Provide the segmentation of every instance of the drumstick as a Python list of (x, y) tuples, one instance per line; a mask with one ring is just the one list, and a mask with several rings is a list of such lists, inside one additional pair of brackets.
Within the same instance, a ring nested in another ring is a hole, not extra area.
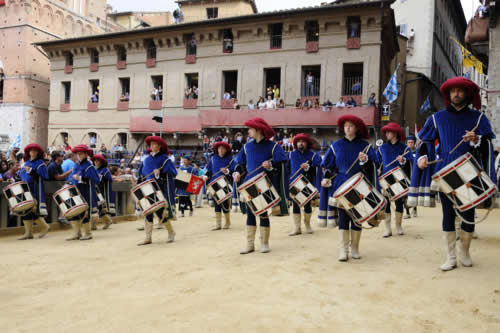
[[(463, 139), (448, 153), (451, 154), (464, 142), (464, 139)], [(481, 117), (482, 119), (483, 114), (481, 114), (476, 125), (470, 132), (475, 132), (475, 131), (478, 127), (480, 123)]]
[[(261, 169), (262, 168), (264, 167), (262, 165), (260, 166), (252, 171), (253, 172), (248, 173), (248, 175), (247, 176)], [(268, 160), (266, 161), (270, 162), (273, 160)]]
[[(407, 148), (403, 154), (404, 155), (400, 155), (403, 157), (412, 151), (407, 149), (409, 148)], [(386, 166), (388, 167), (397, 161), (397, 158), (395, 159)]]
[[(347, 175), (350, 171), (359, 160), (359, 154), (358, 156), (346, 172)], [(364, 153), (365, 155), (371, 146), (371, 144), (370, 144), (362, 151), (363, 155)]]
[[(169, 160), (168, 158), (167, 158), (162, 165), (158, 170), (164, 169), (163, 168)], [(145, 178), (147, 178), (153, 174), (156, 169), (154, 170), (144, 177)]]
[(430, 165), (434, 164), (444, 161), (442, 160), (433, 160), (435, 161), (431, 161), (426, 164)]
[[(295, 175), (298, 175), (296, 174), (302, 170), (301, 166), (299, 169), (298, 167), (298, 170), (289, 178), (292, 179), (293, 179)], [(309, 164), (309, 161), (304, 162), (307, 164)]]

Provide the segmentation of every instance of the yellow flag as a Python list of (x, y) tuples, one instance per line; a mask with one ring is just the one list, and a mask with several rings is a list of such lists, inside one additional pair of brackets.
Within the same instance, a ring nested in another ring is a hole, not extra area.
[(468, 50), (462, 45), (454, 38), (450, 36), (450, 40), (451, 39), (457, 43), (461, 49), (463, 61), (463, 66), (466, 67), (474, 67), (476, 71), (480, 74), (483, 74), (483, 66), (482, 62), (478, 59)]

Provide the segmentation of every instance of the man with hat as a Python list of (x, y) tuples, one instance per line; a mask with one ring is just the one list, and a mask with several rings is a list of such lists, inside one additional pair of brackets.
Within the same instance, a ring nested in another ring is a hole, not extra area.
[[(420, 184), (425, 184), (430, 188), (431, 176), (442, 169), (450, 163), (467, 153), (473, 154), (484, 171), (488, 174), (491, 179), (496, 179), (493, 157), (492, 141), (495, 137), (488, 119), (482, 112), (478, 111), (481, 107), (480, 88), (473, 82), (463, 77), (457, 77), (448, 80), (442, 85), (440, 91), (445, 103), (446, 108), (430, 116), (418, 136), (423, 142), (417, 153), (418, 168), (414, 169), (412, 175), (412, 190), (409, 194), (418, 199), (422, 196), (428, 196), (428, 193), (420, 193), (422, 188)], [(440, 193), (443, 219), (442, 226), (447, 252), (447, 260), (440, 268), (444, 271), (452, 270), (457, 267), (455, 220), (456, 211), (452, 203), (444, 193)], [(459, 214), (460, 219), (469, 223), (462, 222), (460, 231), (459, 260), (463, 266), (468, 267), (472, 266), (472, 260), (469, 252), (475, 226), (473, 223), (475, 215), (475, 210), (471, 209)], [(439, 161), (432, 165), (428, 162), (435, 160), (435, 152), (434, 147), (435, 139), (439, 141), (440, 148), (439, 155)], [(469, 108), (470, 103), (475, 108)], [(412, 202), (419, 202), (419, 199)]]
[[(293, 142), (294, 150), (289, 155), (288, 166), (291, 176), (288, 183), (290, 184), (302, 175), (312, 184), (315, 184), (316, 172), (321, 163), (321, 158), (318, 153), (314, 152), (312, 148), (313, 143), (310, 137), (304, 133), (299, 133), (294, 138)], [(294, 231), (288, 235), (291, 236), (301, 235), (301, 213), (300, 206), (293, 200), (293, 213)], [(310, 234), (313, 233), (310, 223), (312, 212), (311, 202), (309, 201), (304, 207), (304, 224), (306, 229), (306, 233)]]
[(44, 180), (48, 179), (48, 170), (46, 165), (43, 160), (44, 152), (41, 146), (32, 143), (26, 146), (24, 150), (24, 157), (26, 161), (21, 169), (17, 173), (18, 177), (23, 181), (27, 183), (34, 199), (36, 199), (36, 205), (30, 213), (22, 217), (23, 223), (24, 223), (25, 233), (19, 240), (33, 239), (33, 223), (39, 224), (40, 230), (39, 238), (43, 238), (48, 232), (50, 228), (44, 219), (48, 214), (46, 206), (44, 188)]
[(167, 143), (160, 136), (149, 136), (145, 139), (145, 143), (151, 148), (151, 151), (144, 161), (138, 172), (138, 183), (151, 179), (156, 179), (169, 205), (166, 209), (161, 209), (152, 214), (145, 216), (145, 220), (144, 227), (146, 234), (145, 240), (137, 245), (139, 246), (152, 244), (152, 233), (154, 220), (158, 220), (161, 225), (163, 223), (168, 232), (168, 238), (167, 243), (171, 243), (175, 241), (175, 232), (172, 225), (171, 220), (175, 220), (175, 178), (177, 171), (174, 165), (168, 156), (170, 154)]
[[(274, 135), (274, 130), (267, 123), (264, 119), (256, 117), (245, 122), (245, 126), (249, 127), (248, 131), (248, 135), (251, 141), (245, 144), (235, 159), (236, 165), (233, 178), (237, 184), (240, 181), (241, 175), (246, 171), (245, 181), (249, 180), (263, 170), (270, 176), (274, 175), (276, 180), (282, 180), (285, 174), (285, 165), (287, 157), (280, 145), (270, 140)], [(246, 254), (256, 251), (254, 245), (256, 230), (256, 217), (250, 209), (247, 209), (247, 247), (239, 253)], [(261, 253), (267, 253), (271, 251), (269, 247), (270, 229), (270, 220), (267, 213), (260, 214), (260, 225)], [(277, 190), (281, 197), (281, 207), (287, 208), (285, 183), (281, 181), (277, 184)]]
[[(193, 217), (193, 207), (192, 203), (191, 198), (192, 193), (178, 187), (176, 190), (177, 197), (179, 198), (179, 209), (181, 213), (181, 217), (185, 217), (184, 212), (187, 208), (189, 211), (189, 215)], [(197, 170), (191, 165), (191, 157), (186, 155), (181, 158), (181, 164), (179, 170), (186, 173), (193, 174), (197, 176), (198, 174)]]
[[(381, 162), (381, 171), (379, 176), (384, 174), (399, 165), (403, 167), (408, 162), (405, 156), (409, 155), (407, 146), (405, 145), (406, 137), (402, 128), (398, 124), (391, 122), (382, 128), (382, 133), (385, 134), (387, 141), (380, 146), (377, 152), (378, 158)], [(400, 198), (395, 201), (395, 224), (398, 235), (404, 235), (402, 224), (404, 205), (404, 198)], [(386, 207), (385, 230), (383, 237), (387, 238), (392, 236), (391, 219), (391, 202), (387, 197), (388, 203)]]
[[(344, 115), (339, 118), (338, 123), (338, 128), (344, 133), (344, 137), (333, 143), (325, 155), (321, 165), (324, 170), (324, 177), (320, 185), (327, 187), (331, 187), (330, 193), (334, 193), (340, 187), (353, 176), (360, 172), (364, 174), (374, 186), (377, 186), (376, 168), (379, 164), (377, 156), (374, 150), (365, 139), (369, 138), (368, 129), (363, 120), (355, 116), (349, 115)], [(361, 226), (353, 222), (351, 218), (343, 208), (338, 208), (338, 221), (340, 241), (338, 260), (343, 262), (348, 261), (349, 243), (351, 246), (351, 255), (352, 259), (360, 259), (359, 246), (361, 234)], [(360, 161), (355, 163), (356, 159)]]
[[(207, 166), (207, 172), (203, 177), (206, 183), (210, 181), (218, 178), (222, 175), (229, 175), (234, 169), (234, 158), (232, 158), (232, 153), (231, 146), (227, 143), (222, 141), (214, 143), (214, 153), (209, 160)], [(216, 218), (216, 225), (212, 230), (214, 231), (224, 229), (229, 229), (231, 223), (230, 219), (231, 203), (231, 199), (228, 199), (219, 205), (214, 201)], [(222, 213), (224, 214), (225, 222), (224, 228), (221, 226), (222, 222)], [(230, 183), (232, 183), (232, 179), (225, 179)], [(233, 187), (233, 191), (237, 191), (237, 189)]]
[[(406, 155), (408, 163), (405, 164), (405, 168), (403, 169), (406, 173), (409, 179), (411, 179), (411, 172), (416, 161), (417, 150), (416, 149), (416, 138), (414, 135), (410, 134), (406, 139), (406, 143), (408, 148), (410, 152), (408, 155)], [(413, 208), (413, 217), (417, 217), (417, 207), (409, 207), (405, 199), (405, 204), (406, 214), (403, 218), (407, 219), (411, 218), (410, 209)]]
[[(92, 239), (91, 229), (91, 225), (90, 221), (93, 214), (97, 214), (97, 200), (96, 187), (100, 179), (96, 169), (89, 159), (93, 155), (93, 151), (84, 144), (80, 144), (72, 148), (72, 152), (78, 155), (78, 163), (76, 164), (72, 174), (72, 183), (79, 188), (78, 189), (88, 205), (88, 209), (84, 212), (72, 218), (68, 219), (72, 225), (74, 233), (73, 236), (67, 239), (68, 241), (77, 240), (88, 240)], [(82, 228), (84, 232), (82, 237), (81, 230)]]
[(112, 177), (111, 173), (107, 167), (107, 161), (105, 157), (101, 154), (97, 154), (92, 157), (92, 161), (94, 162), (96, 168), (99, 175), (100, 181), (98, 185), (99, 192), (101, 193), (104, 198), (104, 202), (98, 207), (99, 213), (99, 217), (104, 223), (104, 230), (109, 228), (112, 223), (111, 215), (115, 213), (115, 195), (112, 189)]

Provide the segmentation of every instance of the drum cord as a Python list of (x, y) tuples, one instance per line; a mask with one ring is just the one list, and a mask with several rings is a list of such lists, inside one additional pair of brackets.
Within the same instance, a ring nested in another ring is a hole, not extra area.
[(470, 221), (463, 217), (457, 209), (458, 208), (453, 207), (456, 215), (457, 216), (462, 220), (460, 221), (466, 224), (473, 225), (478, 224), (486, 220), (486, 218), (487, 218), (494, 207), (494, 201), (498, 192), (498, 190), (496, 190), (490, 197), (490, 198), (492, 201), (492, 202), (485, 215), (485, 216), (477, 221)]

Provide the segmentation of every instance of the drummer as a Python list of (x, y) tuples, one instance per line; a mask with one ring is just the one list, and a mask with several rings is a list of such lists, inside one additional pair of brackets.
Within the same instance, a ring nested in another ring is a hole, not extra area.
[[(193, 216), (193, 205), (191, 199), (192, 193), (180, 188), (177, 188), (176, 191), (179, 201), (179, 209), (181, 213), (180, 217), (185, 217), (184, 212), (187, 208), (189, 211), (189, 216)], [(186, 155), (182, 157), (181, 164), (179, 169), (181, 172), (185, 172), (191, 174), (198, 175), (197, 171), (191, 164), (191, 157)]]
[[(344, 134), (344, 138), (338, 140), (332, 144), (331, 149), (328, 150), (323, 160), (322, 165), (325, 171), (321, 186), (330, 187), (332, 195), (338, 188), (353, 176), (362, 171), (372, 184), (377, 184), (376, 169), (379, 163), (376, 153), (372, 147), (368, 148), (369, 144), (365, 139), (369, 137), (368, 129), (362, 119), (352, 115), (344, 115), (339, 118), (338, 123), (338, 127)], [(354, 223), (344, 209), (338, 208), (339, 220), (338, 219), (340, 242), (339, 261), (348, 261), (349, 243), (351, 244), (351, 255), (352, 259), (360, 259), (359, 246), (361, 234), (361, 226)], [(360, 162), (355, 162), (357, 158)]]
[(137, 245), (147, 245), (152, 243), (152, 237), (153, 223), (155, 219), (159, 220), (159, 223), (163, 224), (168, 232), (168, 243), (174, 242), (176, 234), (170, 221), (175, 219), (175, 178), (177, 171), (172, 161), (168, 156), (170, 154), (167, 143), (160, 136), (149, 136), (145, 139), (145, 143), (151, 148), (151, 152), (144, 161), (138, 173), (139, 178), (138, 183), (151, 179), (156, 179), (169, 205), (167, 209), (161, 209), (152, 214), (145, 216), (144, 228), (146, 233), (145, 240)]
[(30, 213), (22, 217), (23, 223), (24, 223), (25, 233), (19, 240), (33, 239), (33, 224), (36, 223), (41, 228), (39, 238), (43, 238), (48, 232), (50, 228), (46, 222), (44, 217), (48, 215), (46, 206), (44, 188), (44, 180), (48, 179), (48, 170), (44, 162), (43, 157), (44, 153), (42, 147), (33, 143), (26, 146), (24, 150), (24, 156), (26, 161), (21, 169), (17, 173), (18, 177), (23, 181), (27, 183), (34, 199), (36, 199), (36, 205)]
[[(312, 184), (315, 184), (316, 170), (321, 164), (321, 157), (311, 149), (313, 144), (311, 139), (306, 133), (300, 133), (295, 136), (293, 140), (294, 151), (289, 154), (288, 166), (290, 174), (289, 184), (302, 175)], [(288, 235), (291, 236), (301, 235), (301, 210), (299, 205), (293, 200), (293, 213), (294, 231)], [(311, 234), (313, 233), (310, 223), (312, 214), (311, 202), (309, 201), (304, 207), (304, 224), (306, 229), (306, 233)]]
[[(215, 143), (213, 147), (215, 153), (210, 158), (207, 165), (207, 172), (203, 177), (205, 182), (208, 182), (217, 178), (223, 175), (229, 175), (234, 169), (235, 164), (232, 155), (231, 145), (223, 141)], [(231, 204), (231, 198), (218, 205), (215, 201), (216, 226), (212, 230), (214, 231), (224, 229), (229, 229), (231, 224), (230, 218)], [(224, 214), (225, 223), (224, 227), (221, 227), (222, 221), (222, 214)], [(232, 191), (237, 191), (234, 187)], [(229, 179), (229, 183), (233, 182)]]
[[(407, 156), (411, 156), (408, 148), (405, 143), (406, 139), (403, 129), (398, 124), (391, 122), (382, 128), (382, 133), (385, 134), (387, 141), (380, 146), (377, 152), (378, 158), (382, 163), (379, 176), (382, 175), (398, 166), (404, 167), (407, 162)], [(395, 224), (398, 235), (404, 235), (402, 224), (404, 205), (405, 198), (401, 198), (395, 201)], [(386, 207), (385, 226), (385, 231), (382, 237), (387, 238), (392, 236), (391, 219), (391, 203), (388, 197), (387, 199), (388, 203)]]
[(107, 161), (105, 157), (100, 154), (92, 156), (92, 160), (94, 163), (100, 178), (98, 186), (100, 192), (103, 196), (105, 201), (102, 205), (98, 207), (99, 214), (99, 218), (103, 221), (104, 225), (103, 229), (106, 230), (111, 226), (112, 222), (111, 215), (115, 213), (115, 196), (112, 190), (112, 176), (107, 166)]
[[(246, 143), (235, 159), (236, 164), (233, 178), (237, 184), (240, 181), (241, 175), (246, 169), (247, 173), (244, 180), (246, 181), (257, 175), (264, 170), (270, 175), (274, 174), (278, 174), (284, 175), (287, 157), (280, 145), (271, 141), (270, 138), (274, 136), (274, 131), (267, 123), (264, 119), (256, 117), (247, 121), (244, 124), (249, 127), (248, 131), (248, 135), (251, 141)], [(254, 245), (256, 230), (256, 217), (250, 209), (247, 209), (247, 226), (246, 230), (247, 234), (247, 247), (239, 253), (246, 254), (256, 251)], [(263, 213), (260, 217), (260, 225), (261, 253), (267, 253), (271, 251), (269, 246), (270, 230), (270, 220), (267, 213)], [(280, 183), (278, 190), (282, 199), (286, 201), (284, 193), (284, 184)]]
[[(89, 156), (93, 156), (93, 152), (86, 144), (81, 144), (73, 147), (72, 152), (77, 154), (79, 160), (74, 169), (72, 175), (72, 182), (78, 189), (80, 193), (88, 205), (88, 209), (84, 212), (80, 214), (68, 219), (72, 226), (74, 232), (73, 236), (67, 239), (68, 241), (77, 240), (92, 240), (91, 225), (90, 221), (93, 214), (97, 214), (97, 202), (96, 187), (100, 179), (96, 169), (89, 159)], [(84, 233), (82, 237), (81, 229), (83, 229)]]
[[(429, 117), (419, 135), (423, 143), (417, 153), (419, 172), (412, 172), (412, 186), (424, 182), (429, 186), (431, 179), (431, 175), (437, 172), (464, 154), (471, 153), (480, 157), (478, 161), (491, 179), (495, 179), (495, 169), (493, 163), (492, 141), (495, 137), (488, 119), (484, 114), (478, 111), (481, 107), (480, 88), (473, 82), (463, 77), (456, 77), (446, 81), (440, 88), (442, 96), (445, 102), (446, 108)], [(442, 226), (447, 252), (447, 261), (440, 267), (443, 272), (457, 268), (456, 249), (455, 218), (456, 214), (452, 203), (444, 193), (440, 193), (443, 219)], [(462, 222), (460, 234), (459, 259), (463, 266), (468, 267), (473, 266), (469, 251), (475, 227), (473, 223), (475, 215), (475, 210), (471, 209), (459, 214), (461, 219), (469, 221), (469, 223)], [(437, 138), (439, 140), (441, 161), (431, 166), (427, 163), (434, 158), (434, 143)], [(464, 141), (453, 151), (454, 147), (462, 141)], [(470, 103), (475, 108), (469, 108)], [(470, 130), (477, 126), (475, 131)], [(430, 172), (426, 172), (428, 167)]]
[[(416, 138), (415, 136), (410, 134), (406, 139), (406, 143), (408, 148), (410, 152), (406, 157), (409, 162), (409, 166), (403, 170), (407, 172), (407, 174), (408, 178), (411, 179), (411, 171), (413, 168), (413, 166), (416, 161), (417, 150), (416, 149)], [(406, 200), (405, 199), (405, 204), (406, 214), (403, 218), (407, 219), (411, 218), (412, 215), (411, 215), (410, 211), (413, 210), (413, 217), (417, 217), (417, 207), (410, 207), (406, 204)]]

